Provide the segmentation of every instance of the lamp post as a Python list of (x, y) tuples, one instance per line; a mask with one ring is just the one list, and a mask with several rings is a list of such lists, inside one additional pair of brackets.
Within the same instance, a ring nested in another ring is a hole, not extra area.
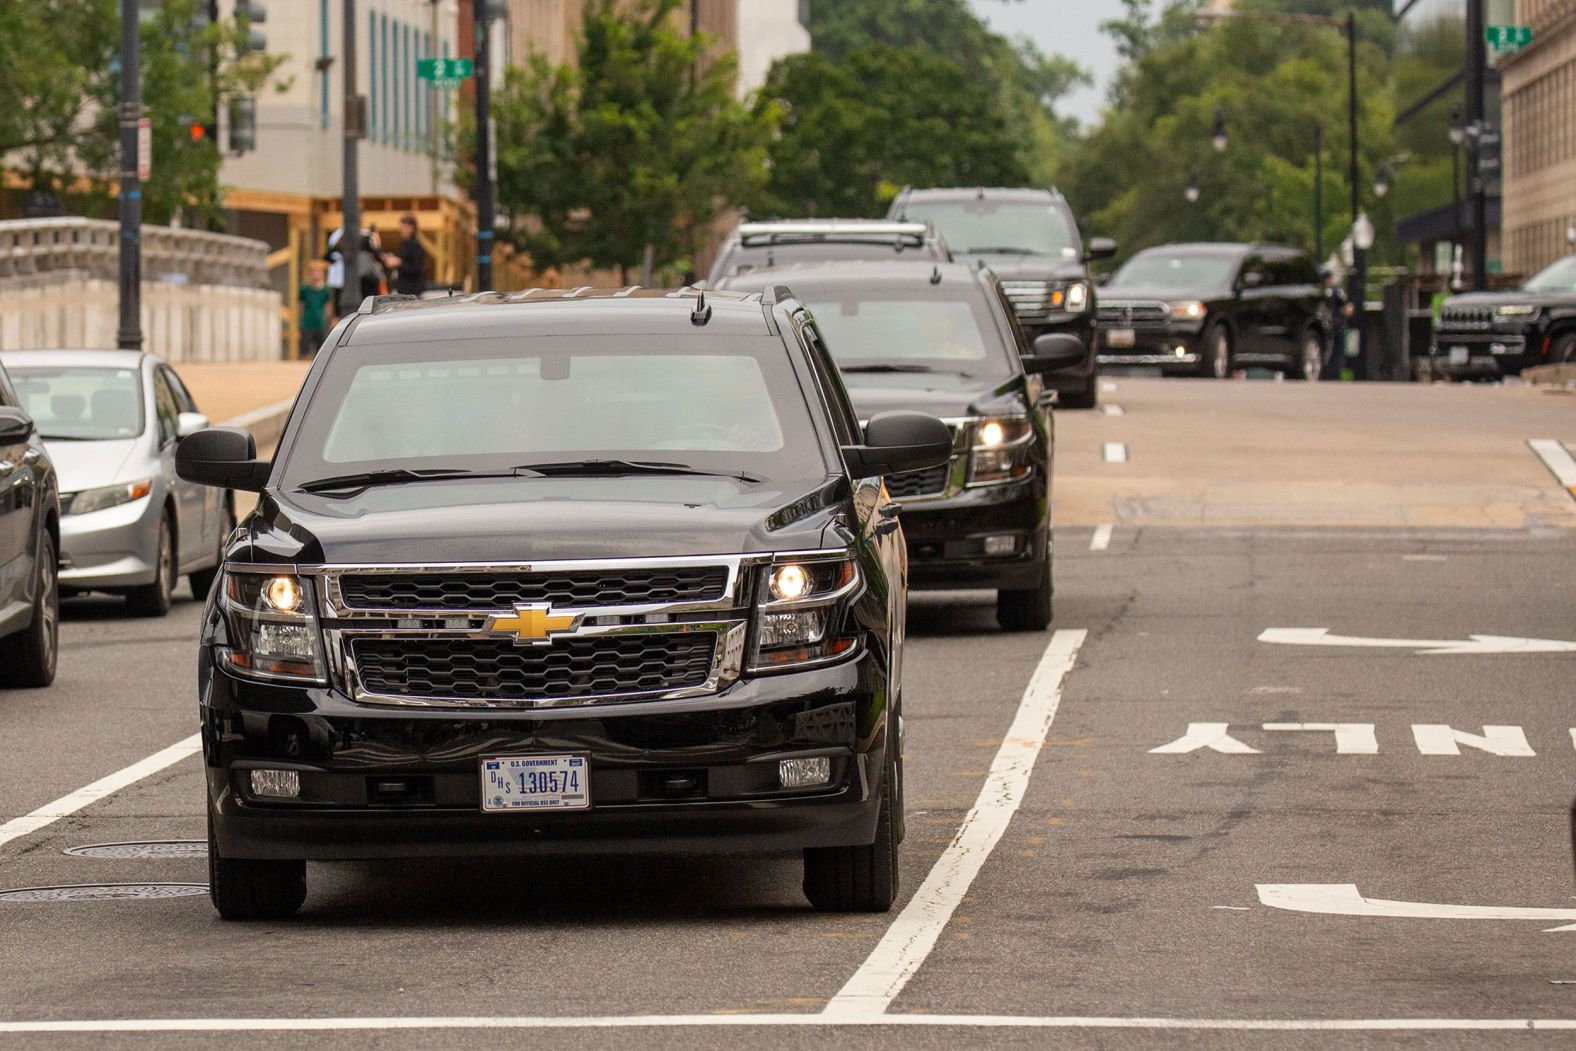
[(1366, 379), (1365, 339), (1366, 295), (1368, 272), (1368, 253), (1374, 243), (1375, 235), (1374, 226), (1365, 213), (1360, 212), (1352, 227), (1351, 238), (1354, 250), (1353, 255), (1354, 262), (1352, 284), (1353, 293), (1351, 299), (1354, 311), (1352, 320), (1356, 335), (1355, 344), (1348, 352), (1348, 357), (1355, 359), (1349, 368), (1353, 379)]
[(1198, 174), (1196, 170), (1189, 171), (1188, 180), (1184, 189), (1184, 197), (1189, 204), (1195, 203), (1199, 200), (1201, 193)]
[(141, 230), (142, 219), (139, 144), (139, 125), (142, 115), (140, 84), (140, 6), (137, 0), (121, 0), (121, 78), (118, 111), (120, 160), (118, 209), (119, 229), (119, 322), (116, 345), (121, 349), (140, 350), (143, 343), (140, 318)]
[(1214, 150), (1218, 153), (1224, 153), (1227, 149), (1228, 141), (1225, 112), (1223, 108), (1217, 108), (1214, 115), (1211, 139)]
[(1462, 226), (1461, 216), (1462, 202), (1461, 173), (1461, 148), (1467, 138), (1460, 108), (1454, 108), (1452, 112), (1448, 135), (1452, 147), (1453, 233), (1453, 245), (1458, 248), (1461, 244)]

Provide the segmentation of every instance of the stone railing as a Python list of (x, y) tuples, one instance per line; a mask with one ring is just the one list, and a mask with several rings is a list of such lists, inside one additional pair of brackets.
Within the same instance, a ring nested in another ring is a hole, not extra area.
[[(142, 321), (145, 348), (174, 361), (252, 361), (277, 359), (281, 354), (280, 295), (270, 287), (265, 242), (202, 231), (143, 226)], [(0, 349), (95, 348), (115, 346), (118, 323), (119, 238), (115, 222), (74, 217), (0, 221)]]

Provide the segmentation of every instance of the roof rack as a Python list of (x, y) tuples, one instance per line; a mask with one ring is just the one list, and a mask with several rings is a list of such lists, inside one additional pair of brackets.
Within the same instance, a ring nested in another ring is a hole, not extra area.
[(790, 221), (741, 223), (735, 231), (742, 244), (761, 246), (808, 240), (820, 241), (888, 239), (921, 245), (927, 236), (934, 236), (929, 224), (922, 222), (905, 222), (878, 220), (834, 220), (819, 221), (799, 220)]
[(382, 307), (400, 302), (416, 301), (418, 297), (408, 294), (396, 293), (392, 294), (373, 295), (365, 297), (357, 310), (357, 314), (372, 314)]

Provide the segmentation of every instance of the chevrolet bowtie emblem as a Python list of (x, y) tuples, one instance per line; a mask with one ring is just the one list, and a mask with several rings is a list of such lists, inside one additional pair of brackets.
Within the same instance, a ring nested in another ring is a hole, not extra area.
[(552, 635), (574, 631), (578, 626), (582, 616), (573, 614), (554, 614), (549, 606), (516, 605), (513, 615), (494, 615), (489, 617), (483, 629), (487, 635), (509, 634), (519, 643), (550, 644)]

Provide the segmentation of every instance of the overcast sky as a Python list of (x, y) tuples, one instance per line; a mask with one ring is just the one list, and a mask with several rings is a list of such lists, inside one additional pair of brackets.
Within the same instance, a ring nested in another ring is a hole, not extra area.
[(1104, 103), (1106, 88), (1119, 62), (1110, 40), (1099, 29), (1100, 22), (1121, 14), (1121, 0), (969, 0), (995, 30), (1009, 36), (1028, 35), (1047, 54), (1064, 54), (1074, 59), (1095, 75), (1095, 87), (1081, 90), (1064, 101), (1065, 110), (1085, 124), (1094, 123)]

